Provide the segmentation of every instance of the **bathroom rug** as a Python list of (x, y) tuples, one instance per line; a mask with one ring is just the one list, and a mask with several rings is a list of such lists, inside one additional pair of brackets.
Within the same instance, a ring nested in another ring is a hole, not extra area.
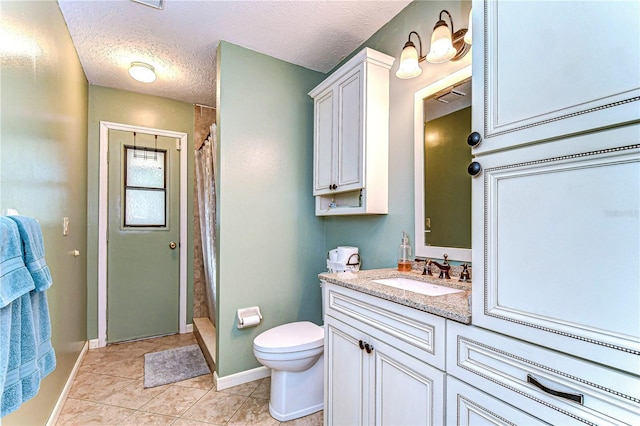
[(196, 344), (152, 353), (144, 354), (144, 388), (149, 388), (181, 381), (206, 374), (210, 374), (210, 370), (202, 353), (200, 347)]

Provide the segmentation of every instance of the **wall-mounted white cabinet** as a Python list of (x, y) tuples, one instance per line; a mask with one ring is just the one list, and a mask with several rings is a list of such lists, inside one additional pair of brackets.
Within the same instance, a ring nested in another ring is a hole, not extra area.
[(444, 359), (445, 319), (331, 284), (323, 283), (326, 310), (325, 323), (325, 425), (444, 425)]
[(314, 99), (314, 182), (313, 194), (316, 198), (316, 215), (371, 214), (387, 214), (388, 208), (389, 70), (395, 58), (366, 47), (309, 93)]

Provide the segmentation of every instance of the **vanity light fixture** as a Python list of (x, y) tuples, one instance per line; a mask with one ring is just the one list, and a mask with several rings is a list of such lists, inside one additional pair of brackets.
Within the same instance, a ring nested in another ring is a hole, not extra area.
[(467, 32), (464, 36), (464, 42), (469, 45), (473, 44), (472, 43), (472, 8), (469, 13), (468, 28)]
[[(421, 37), (415, 31), (411, 31), (409, 34), (408, 40), (405, 44), (401, 54), (400, 64), (396, 73), (397, 78), (408, 79), (416, 77), (421, 74), (422, 70), (418, 64), (427, 58), (422, 53)], [(420, 48), (419, 54), (411, 38), (411, 34), (415, 34), (418, 39)]]
[(145, 83), (150, 83), (156, 80), (156, 76), (154, 67), (148, 64), (143, 62), (138, 62), (136, 61), (131, 63), (129, 70), (131, 77), (140, 82)]
[[(420, 75), (422, 71), (419, 64), (426, 59), (429, 63), (443, 63), (449, 61), (456, 61), (461, 59), (467, 54), (470, 49), (471, 41), (471, 33), (466, 29), (454, 30), (453, 22), (450, 13), (446, 10), (442, 10), (433, 31), (431, 41), (431, 49), (427, 55), (423, 57), (422, 50), (421, 38), (415, 31), (411, 31), (401, 53), (400, 62), (396, 75), (400, 79), (408, 79), (416, 77)], [(415, 34), (418, 39), (420, 48), (419, 53), (411, 39), (411, 34)], [(447, 24), (443, 19), (443, 14), (447, 15), (451, 24), (451, 31)], [(469, 27), (471, 27), (471, 11), (469, 14)]]
[[(427, 61), (431, 63), (443, 63), (449, 61), (456, 61), (465, 56), (469, 49), (469, 45), (465, 44), (464, 37), (467, 33), (467, 29), (462, 29), (454, 32), (454, 27), (450, 13), (446, 9), (440, 12), (439, 20), (435, 25), (431, 40), (431, 49), (427, 56)], [(442, 18), (443, 12), (448, 16), (451, 24), (451, 30)]]

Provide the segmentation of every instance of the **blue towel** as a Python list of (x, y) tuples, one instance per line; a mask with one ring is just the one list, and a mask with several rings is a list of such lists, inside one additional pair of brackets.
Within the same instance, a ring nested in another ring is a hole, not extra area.
[(43, 291), (49, 288), (52, 284), (52, 279), (50, 271), (46, 264), (43, 237), (39, 223), (34, 218), (23, 216), (6, 216), (17, 224), (22, 241), (24, 262), (32, 277), (37, 291)]
[(34, 282), (25, 265), (23, 257), (22, 246), (19, 231), (16, 223), (7, 217), (0, 215), (0, 308), (6, 307), (12, 302), (35, 288)]
[(9, 351), (7, 357), (7, 368), (4, 377), (4, 384), (0, 398), (0, 416), (4, 416), (18, 409), (22, 403), (35, 396), (39, 390), (40, 382), (40, 372), (38, 368), (36, 338), (30, 294), (25, 294), (1, 310), (8, 310), (9, 314), (4, 313), (0, 316), (4, 320), (9, 318), (10, 331), (9, 340)]
[[(0, 217), (2, 229), (7, 229), (6, 236), (3, 230), (0, 248), (2, 256), (2, 271), (0, 284), (6, 284), (8, 305), (0, 306), (0, 418), (18, 409), (22, 403), (32, 398), (38, 393), (41, 380), (55, 369), (56, 363), (55, 353), (51, 344), (51, 328), (46, 291), (52, 284), (52, 278), (44, 257), (44, 245), (40, 227), (36, 219), (20, 216)], [(25, 285), (17, 286), (17, 271), (21, 271), (20, 280), (26, 281), (25, 273), (31, 282), (29, 288), (20, 296), (15, 288), (26, 289)], [(3, 287), (0, 287), (0, 296), (4, 296)]]
[(40, 375), (40, 379), (44, 378), (55, 369), (56, 365), (55, 353), (51, 343), (51, 329), (49, 312), (46, 292), (33, 291), (29, 294), (32, 308), (33, 322), (35, 332), (36, 358)]

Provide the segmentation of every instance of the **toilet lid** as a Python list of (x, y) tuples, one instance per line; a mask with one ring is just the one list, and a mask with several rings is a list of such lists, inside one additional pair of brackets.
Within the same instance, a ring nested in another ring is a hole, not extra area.
[(307, 321), (284, 324), (266, 331), (257, 336), (254, 340), (254, 348), (262, 352), (281, 353), (301, 351), (316, 348), (323, 345), (324, 333), (324, 328)]

